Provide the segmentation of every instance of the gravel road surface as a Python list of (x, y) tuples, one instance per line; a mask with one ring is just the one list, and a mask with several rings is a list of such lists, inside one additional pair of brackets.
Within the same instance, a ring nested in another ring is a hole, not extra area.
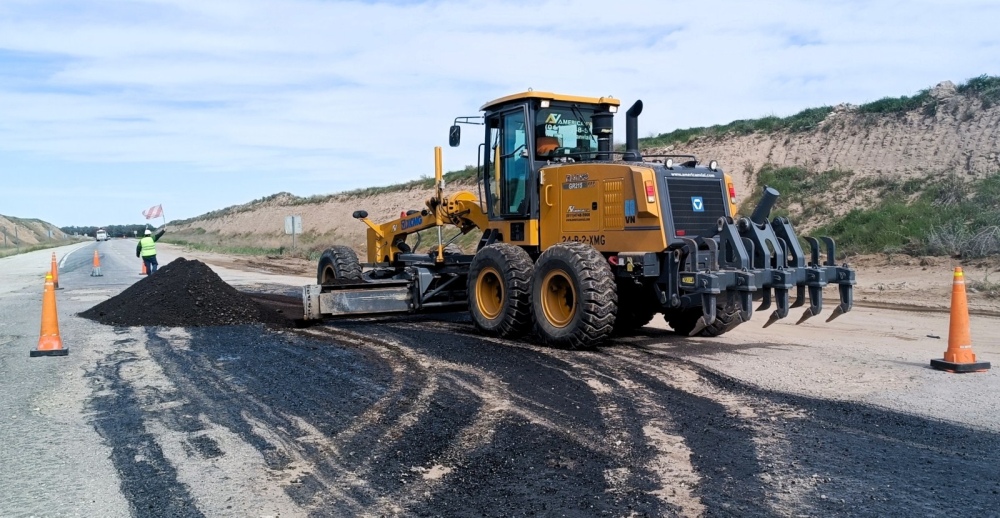
[[(74, 316), (135, 283), (140, 268), (131, 239), (58, 249), (63, 261), (58, 297), (62, 337), (71, 354), (62, 358), (27, 358), (37, 339), (42, 282), (50, 251), (0, 259), (0, 461), (0, 516), (833, 516), (992, 515), (1000, 508), (1000, 419), (995, 372), (958, 376), (926, 369), (926, 361), (943, 353), (947, 331), (947, 315), (864, 309), (831, 323), (777, 324), (764, 331), (755, 320), (720, 340), (680, 338), (660, 323), (594, 351), (573, 352), (477, 336), (465, 315), (448, 314), (338, 321), (302, 329), (276, 330), (259, 325), (212, 327), (108, 327)], [(239, 288), (293, 296), (308, 279), (215, 268), (221, 277)], [(989, 362), (998, 359), (997, 319), (972, 318), (976, 352)], [(94, 247), (100, 250), (105, 277), (89, 277)], [(161, 263), (176, 257), (164, 246)]]

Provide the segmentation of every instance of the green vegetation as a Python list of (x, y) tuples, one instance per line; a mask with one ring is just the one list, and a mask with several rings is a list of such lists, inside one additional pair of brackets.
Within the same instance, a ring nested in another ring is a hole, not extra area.
[(239, 255), (262, 256), (270, 256), (285, 255), (286, 251), (284, 247), (272, 248), (236, 245), (228, 246), (188, 241), (183, 239), (169, 239), (164, 238), (160, 241), (186, 247), (194, 250), (224, 254)]
[[(749, 215), (762, 194), (764, 184), (776, 189), (782, 194), (772, 216), (790, 216), (797, 229), (812, 227), (810, 231), (799, 233), (816, 236), (829, 235), (837, 241), (840, 251), (850, 253), (898, 252), (919, 255), (942, 255), (971, 258), (1000, 254), (1000, 172), (976, 181), (967, 181), (955, 174), (932, 174), (925, 177), (904, 179), (888, 176), (855, 178), (852, 172), (835, 170), (814, 173), (800, 167), (778, 167), (767, 164), (756, 175), (756, 184), (752, 193), (745, 197), (739, 209), (740, 214)], [(877, 204), (855, 209), (838, 218), (833, 210), (836, 198), (845, 199), (857, 196), (873, 196)]]
[(926, 103), (933, 100), (929, 89), (925, 89), (913, 96), (887, 97), (871, 102), (863, 104), (858, 107), (859, 112), (865, 114), (903, 114), (921, 108)]
[(756, 132), (771, 133), (780, 131), (799, 132), (808, 131), (816, 128), (834, 108), (825, 105), (824, 107), (806, 109), (792, 116), (782, 118), (774, 116), (769, 116), (758, 119), (737, 120), (724, 125), (718, 125), (675, 130), (652, 137), (640, 139), (640, 148), (660, 147), (678, 143), (685, 143), (696, 137), (705, 136), (719, 137), (730, 134), (744, 135)]
[[(322, 234), (310, 233), (299, 235), (295, 248), (291, 248), (290, 237), (249, 233), (238, 235), (223, 235), (217, 232), (207, 232), (203, 229), (199, 228), (192, 231), (175, 234), (167, 234), (159, 241), (201, 251), (232, 255), (259, 256), (278, 256), (300, 258), (316, 261), (330, 244), (342, 242), (335, 234), (330, 232)], [(450, 242), (467, 253), (474, 251), (480, 238), (480, 233), (475, 231), (462, 235), (454, 228), (446, 227), (443, 238), (445, 243)], [(418, 232), (407, 240), (415, 252), (429, 252), (437, 243), (437, 230), (433, 228)]]
[[(1000, 218), (1000, 172), (978, 181), (966, 182), (955, 175), (935, 176), (906, 182), (888, 181), (879, 193), (881, 201), (874, 207), (853, 210), (837, 221), (832, 221), (815, 230), (814, 235), (832, 235), (844, 250), (857, 253), (888, 252), (901, 252), (913, 254), (947, 255), (971, 258), (1000, 254), (1000, 229), (996, 226)], [(919, 192), (916, 187), (921, 181), (925, 186)]]
[(250, 232), (233, 235), (223, 235), (216, 231), (209, 232), (199, 228), (191, 231), (171, 232), (164, 235), (161, 242), (183, 246), (194, 250), (236, 255), (261, 256), (282, 256), (318, 260), (319, 256), (329, 243), (338, 242), (338, 237), (332, 232), (321, 233), (309, 232), (297, 236), (295, 249), (291, 247), (291, 237), (283, 234), (257, 234)]
[(970, 79), (964, 83), (957, 86), (957, 91), (962, 94), (974, 96), (979, 98), (983, 104), (983, 108), (988, 108), (1000, 101), (1000, 77), (994, 76), (989, 76), (984, 74), (975, 78)]
[(845, 185), (852, 175), (851, 171), (832, 170), (818, 173), (812, 173), (801, 167), (776, 167), (772, 165), (766, 165), (757, 173), (757, 184), (752, 192), (744, 198), (739, 210), (739, 214), (750, 215), (761, 196), (765, 185), (776, 189), (781, 195), (779, 206), (772, 211), (772, 216), (789, 216), (788, 206), (799, 205), (802, 210), (796, 215), (803, 220), (810, 220), (817, 216), (830, 217), (834, 214), (832, 209), (828, 204), (830, 197), (825, 194), (832, 191), (836, 183), (841, 182)]
[(149, 225), (136, 224), (116, 225), (108, 225), (103, 227), (93, 226), (71, 226), (61, 227), (60, 230), (69, 235), (77, 234), (83, 236), (95, 237), (96, 230), (99, 228), (104, 228), (110, 237), (133, 237), (137, 235), (141, 235), (146, 228), (158, 227), (161, 222), (157, 221)]

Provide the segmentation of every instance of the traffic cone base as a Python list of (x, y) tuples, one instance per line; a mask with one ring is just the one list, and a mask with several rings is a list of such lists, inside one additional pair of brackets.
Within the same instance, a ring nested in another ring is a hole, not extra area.
[(56, 356), (68, 356), (69, 349), (55, 349), (53, 350), (33, 350), (29, 352), (29, 357)]
[(948, 347), (941, 359), (934, 359), (930, 360), (930, 366), (935, 369), (956, 373), (981, 372), (988, 370), (991, 366), (989, 362), (977, 362), (972, 349), (964, 274), (961, 267), (956, 267), (954, 272), (949, 331)]
[(981, 372), (988, 371), (991, 367), (990, 362), (974, 362), (959, 363), (948, 361), (944, 359), (932, 359), (930, 362), (931, 367), (940, 370), (956, 373)]

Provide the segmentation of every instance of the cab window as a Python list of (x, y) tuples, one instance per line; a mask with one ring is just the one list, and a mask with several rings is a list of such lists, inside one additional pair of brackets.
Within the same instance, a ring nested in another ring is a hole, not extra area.
[(547, 160), (562, 157), (569, 157), (579, 160), (592, 158), (591, 154), (597, 151), (597, 139), (592, 133), (592, 123), (591, 116), (595, 113), (592, 107), (554, 106), (550, 108), (538, 109), (535, 120), (536, 152), (536, 160)]
[[(526, 143), (526, 122), (524, 110), (517, 110), (493, 118), (488, 122), (491, 156), (489, 162), (487, 184), (489, 191), (491, 211), (492, 215), (525, 215), (528, 210), (528, 195), (529, 161)], [(498, 160), (499, 168), (494, 165)]]

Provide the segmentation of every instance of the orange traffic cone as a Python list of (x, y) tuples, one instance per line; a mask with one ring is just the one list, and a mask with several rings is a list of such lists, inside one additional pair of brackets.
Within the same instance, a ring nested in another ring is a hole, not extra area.
[(144, 275), (142, 276), (148, 275), (148, 272), (145, 263), (144, 259), (142, 262), (142, 269), (140, 275)]
[(46, 278), (43, 295), (40, 334), (37, 350), (31, 350), (28, 357), (49, 356), (68, 356), (68, 349), (64, 349), (59, 332), (59, 328), (54, 283), (50, 273)]
[(976, 372), (987, 371), (990, 367), (990, 362), (977, 362), (976, 357), (972, 350), (964, 275), (961, 267), (956, 267), (954, 273), (948, 346), (943, 359), (932, 359), (930, 363), (931, 367), (955, 373)]
[(91, 275), (93, 277), (99, 276), (103, 276), (101, 271), (99, 254), (96, 248), (94, 252), (93, 263), (93, 267)]
[(50, 271), (53, 281), (54, 289), (59, 289), (58, 272), (58, 266), (57, 261), (56, 254), (57, 253), (53, 252), (51, 258), (51, 264)]

